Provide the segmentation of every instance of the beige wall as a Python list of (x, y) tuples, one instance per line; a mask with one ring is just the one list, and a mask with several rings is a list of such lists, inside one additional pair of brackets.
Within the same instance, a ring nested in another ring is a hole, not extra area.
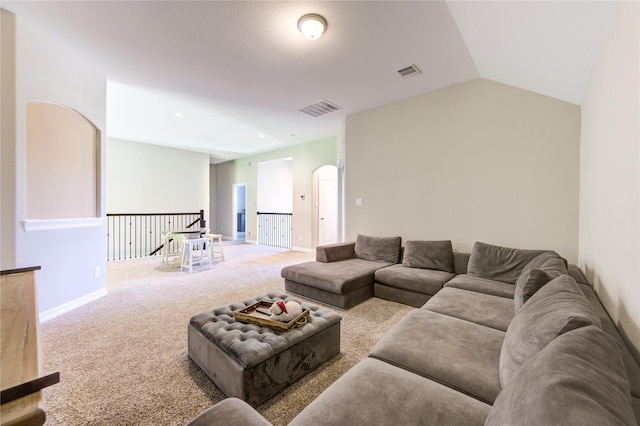
[(219, 171), (217, 165), (213, 164), (209, 164), (209, 215), (207, 221), (207, 226), (215, 231), (217, 219), (217, 212), (216, 210), (218, 189), (218, 173)]
[(98, 129), (82, 115), (71, 109), (57, 104), (40, 102), (28, 102), (27, 107), (26, 123), (27, 195), (27, 219), (92, 218), (97, 217), (97, 166), (100, 135)]
[[(3, 239), (2, 268), (16, 268), (40, 265), (42, 269), (36, 273), (39, 312), (43, 313), (79, 300), (86, 300), (106, 292), (104, 270), (105, 264), (106, 226), (95, 219), (91, 226), (79, 226), (75, 224), (57, 229), (26, 232), (21, 223), (26, 217), (26, 103), (36, 101), (56, 103), (74, 109), (96, 125), (103, 135), (106, 127), (106, 76), (91, 63), (87, 62), (72, 51), (56, 43), (51, 37), (26, 23), (17, 15), (15, 21), (15, 37), (5, 38), (4, 15), (3, 11), (2, 41), (3, 45), (2, 107), (2, 231)], [(98, 181), (100, 190), (98, 194), (98, 216), (104, 217), (104, 135), (99, 145)], [(15, 49), (15, 74), (5, 73), (5, 42)], [(4, 235), (15, 235), (15, 240), (5, 245)], [(15, 98), (11, 101), (11, 91), (5, 92), (4, 87), (15, 87)], [(5, 175), (5, 162), (11, 162), (15, 163)], [(5, 134), (5, 123), (14, 129)], [(96, 278), (96, 267), (100, 272)], [(11, 192), (6, 198), (5, 191)], [(12, 157), (5, 158), (5, 153)]]
[(587, 94), (582, 107), (582, 134), (581, 147), (579, 265), (586, 273), (611, 316), (640, 354), (640, 159), (639, 56), (639, 2), (619, 2), (611, 31), (591, 76)]
[(169, 213), (205, 211), (205, 219), (208, 219), (209, 201), (209, 156), (206, 154), (137, 142), (108, 138), (107, 147), (107, 213)]
[[(246, 211), (246, 238), (248, 242), (256, 242), (257, 228), (256, 218), (257, 192), (257, 166), (258, 162), (288, 158), (292, 158), (293, 194), (293, 227), (292, 246), (305, 249), (313, 249), (312, 228), (313, 190), (312, 179), (313, 171), (324, 165), (337, 165), (337, 151), (336, 138), (332, 137), (286, 148), (219, 164), (211, 167), (212, 172), (216, 177), (217, 186), (211, 190), (216, 192), (216, 232), (222, 234), (227, 238), (231, 237), (233, 205), (233, 184), (246, 183), (247, 206)], [(299, 196), (303, 194), (307, 195), (303, 201)]]
[[(345, 167), (346, 203), (346, 240), (353, 240), (359, 233), (380, 236), (400, 235), (404, 239), (452, 239), (455, 250), (469, 251), (475, 241), (522, 248), (554, 249), (571, 262), (577, 262), (578, 210), (578, 175), (580, 112), (578, 106), (488, 80), (478, 79), (472, 81), (349, 116), (346, 123), (346, 162)], [(356, 198), (362, 198), (362, 206), (356, 206)]]
[(15, 224), (17, 223), (15, 207), (16, 203), (16, 109), (15, 52), (16, 48), (15, 15), (0, 8), (0, 92), (1, 96), (0, 113), (0, 208), (0, 269), (4, 270), (14, 268), (16, 264), (15, 254), (16, 240), (16, 233)]

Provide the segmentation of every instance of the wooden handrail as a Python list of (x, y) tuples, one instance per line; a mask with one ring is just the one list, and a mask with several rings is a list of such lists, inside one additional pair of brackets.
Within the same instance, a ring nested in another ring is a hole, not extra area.
[(32, 394), (52, 385), (60, 382), (60, 373), (56, 372), (24, 383), (5, 389), (0, 392), (0, 405), (2, 405), (23, 397)]

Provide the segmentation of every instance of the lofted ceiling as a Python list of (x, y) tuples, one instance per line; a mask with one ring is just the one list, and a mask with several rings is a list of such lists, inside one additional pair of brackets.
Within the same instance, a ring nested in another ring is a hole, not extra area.
[[(590, 72), (613, 17), (616, 1), (282, 1), (2, 1), (2, 8), (14, 12), (19, 25), (30, 25), (80, 55), (107, 74), (107, 136), (204, 152), (218, 162), (341, 134), (347, 115), (481, 77), (504, 83), (576, 104), (581, 104)], [(297, 20), (306, 13), (320, 13), (328, 22), (328, 29), (320, 40), (307, 40), (297, 31)], [(310, 117), (297, 110), (323, 99), (342, 109), (320, 117)], [(423, 72), (413, 77), (401, 77), (397, 71), (414, 63)]]

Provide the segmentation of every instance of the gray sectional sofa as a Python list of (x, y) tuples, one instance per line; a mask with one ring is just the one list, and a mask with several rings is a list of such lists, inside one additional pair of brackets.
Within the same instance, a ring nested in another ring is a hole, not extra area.
[[(377, 288), (389, 299), (410, 301), (418, 295), (427, 302), (408, 314), (386, 333), (365, 358), (329, 387), (315, 400), (293, 419), (292, 425), (326, 424), (391, 425), (637, 425), (640, 419), (640, 367), (592, 289), (577, 268), (552, 251), (522, 250), (476, 243), (469, 255), (454, 255), (450, 242), (406, 242), (402, 264), (362, 258), (367, 262), (392, 263), (365, 275), (377, 295)], [(270, 424), (242, 400), (229, 398), (208, 409), (191, 422), (189, 426), (202, 425)], [(376, 241), (380, 257), (387, 257), (389, 246)], [(345, 281), (333, 291), (348, 288)], [(321, 249), (329, 259), (332, 249)], [(409, 278), (413, 273), (422, 286)], [(338, 250), (350, 250), (338, 245)]]

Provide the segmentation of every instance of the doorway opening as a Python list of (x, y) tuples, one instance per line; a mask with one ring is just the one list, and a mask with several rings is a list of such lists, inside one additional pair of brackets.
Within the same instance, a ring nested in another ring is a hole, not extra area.
[(286, 248), (291, 248), (292, 244), (293, 202), (293, 157), (285, 158), (260, 162), (257, 166), (257, 244)]
[(233, 184), (233, 205), (234, 209), (233, 214), (233, 240), (235, 241), (246, 242), (246, 205), (247, 201), (246, 194), (246, 184)]
[(312, 178), (314, 190), (313, 203), (313, 233), (315, 241), (313, 241), (314, 246), (332, 244), (338, 242), (338, 224), (339, 220), (338, 209), (338, 167), (331, 165), (326, 165), (314, 170)]

